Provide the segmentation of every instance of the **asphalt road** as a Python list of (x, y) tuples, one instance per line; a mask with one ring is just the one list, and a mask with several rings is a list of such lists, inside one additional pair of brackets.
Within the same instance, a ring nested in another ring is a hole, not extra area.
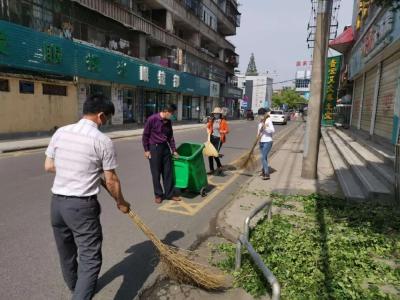
[[(57, 253), (50, 225), (50, 192), (53, 176), (43, 172), (44, 150), (8, 154), (0, 156), (0, 278), (0, 299), (52, 299), (68, 299), (69, 296), (61, 276)], [(143, 152), (140, 138), (134, 138), (115, 141), (119, 164), (118, 173), (121, 179), (125, 197), (144, 220), (147, 225), (154, 230), (157, 236), (169, 243), (186, 249), (208, 230), (210, 221), (231, 198), (232, 194), (240, 185), (240, 179), (235, 179), (232, 171), (228, 171), (224, 177), (210, 177), (210, 193), (205, 199), (197, 195), (185, 194), (185, 201), (177, 204), (166, 201), (159, 205), (154, 203), (150, 172), (148, 163), (143, 157)], [(153, 271), (158, 262), (153, 246), (131, 221), (117, 210), (113, 200), (103, 191), (99, 198), (102, 208), (101, 218), (104, 236), (103, 249), (103, 265), (98, 284), (98, 293), (94, 299), (133, 299), (148, 277)], [(247, 151), (254, 139), (257, 122), (237, 121), (230, 124), (231, 130), (227, 143), (222, 147), (223, 164), (228, 164)], [(178, 145), (183, 141), (205, 142), (205, 128), (178, 132), (174, 135)], [(283, 127), (277, 126), (278, 131)]]

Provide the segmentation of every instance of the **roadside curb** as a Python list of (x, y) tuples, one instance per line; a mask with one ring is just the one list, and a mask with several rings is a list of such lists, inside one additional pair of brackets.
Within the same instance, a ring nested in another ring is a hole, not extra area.
[(167, 276), (163, 274), (161, 265), (159, 263), (155, 269), (154, 271), (147, 279), (137, 293), (133, 300), (140, 300), (143, 295), (143, 294), (152, 289), (159, 283), (163, 280), (167, 278)]
[[(24, 140), (19, 140), (3, 142), (0, 142), (0, 154), (5, 153), (9, 153), (28, 150), (42, 149), (47, 147), (50, 141), (51, 137), (44, 138)], [(143, 128), (140, 129), (126, 130), (111, 132), (104, 133), (113, 140), (117, 140), (127, 138), (132, 138), (136, 137), (141, 136), (143, 132)], [(196, 129), (205, 127), (207, 125), (203, 123), (197, 123), (195, 124), (179, 125), (175, 125), (173, 128), (174, 132)], [(231, 123), (239, 123), (245, 120), (232, 120)], [(22, 143), (22, 145), (15, 145), (15, 144)], [(14, 144), (9, 146), (4, 144)], [(33, 142), (30, 145), (29, 142)], [(23, 145), (24, 143), (27, 145)]]
[[(252, 177), (246, 181), (241, 187), (238, 191), (235, 196), (233, 196), (229, 202), (218, 212), (216, 220), (217, 231), (226, 239), (231, 242), (235, 243), (241, 233), (233, 228), (225, 221), (226, 217), (226, 213), (233, 204), (234, 200), (245, 191), (248, 187), (251, 181), (255, 179)], [(303, 124), (302, 122), (297, 122), (293, 125), (290, 125), (290, 127), (281, 132), (274, 140), (273, 146), (269, 157), (272, 158), (279, 148), (286, 143), (287, 137), (291, 134)]]
[[(4, 142), (0, 142), (0, 153), (8, 153), (29, 150), (42, 149), (47, 147), (50, 141), (51, 137), (44, 138), (27, 140), (20, 140)], [(128, 130), (113, 132), (106, 132), (105, 134), (111, 138), (112, 140), (116, 140), (120, 139), (137, 137), (142, 135), (144, 129), (136, 129), (132, 130)], [(202, 123), (197, 124), (183, 125), (178, 125), (173, 128), (174, 132), (201, 128), (206, 125)], [(239, 122), (242, 120), (234, 120), (230, 122)], [(13, 145), (8, 146), (3, 144), (8, 143)]]

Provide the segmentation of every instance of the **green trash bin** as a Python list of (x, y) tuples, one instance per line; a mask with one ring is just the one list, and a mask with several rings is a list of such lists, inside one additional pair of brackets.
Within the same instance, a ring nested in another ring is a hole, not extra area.
[(179, 146), (177, 150), (179, 157), (177, 158), (173, 158), (174, 167), (175, 187), (182, 189), (187, 189), (192, 192), (196, 193), (200, 193), (203, 197), (206, 196), (206, 189), (208, 185), (207, 177), (202, 151), (204, 147), (204, 144), (188, 143), (184, 143)]

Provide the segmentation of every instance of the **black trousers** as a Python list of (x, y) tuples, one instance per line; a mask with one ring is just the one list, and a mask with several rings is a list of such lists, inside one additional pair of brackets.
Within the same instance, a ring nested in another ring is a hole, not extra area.
[[(172, 198), (175, 192), (174, 188), (173, 175), (173, 169), (172, 156), (170, 148), (166, 142), (162, 144), (150, 145), (150, 149), (151, 157), (149, 160), (153, 183), (154, 193), (156, 197), (164, 197), (168, 199)], [(162, 178), (164, 189), (163, 188), (160, 181), (162, 176)]]
[[(96, 196), (88, 197), (73, 197), (53, 195), (51, 205), (51, 222), (60, 260), (61, 268), (64, 279), (68, 287), (73, 293), (72, 300), (89, 300), (93, 297), (96, 287), (98, 275), (100, 271), (102, 263), (102, 255), (101, 251), (102, 241), (102, 229), (99, 218), (101, 209)], [(78, 251), (79, 253), (79, 263), (78, 260)]]
[[(222, 141), (221, 143), (220, 137), (218, 137), (211, 135), (210, 140), (210, 141), (216, 149), (219, 152), (222, 146)], [(222, 167), (222, 165), (219, 157), (209, 157), (209, 163), (210, 171), (214, 171), (214, 164), (213, 162), (215, 158), (215, 160), (218, 168)]]

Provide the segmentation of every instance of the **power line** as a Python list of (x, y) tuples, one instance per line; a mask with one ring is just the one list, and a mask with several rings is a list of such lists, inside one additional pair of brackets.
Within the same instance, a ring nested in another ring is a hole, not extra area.
[[(286, 80), (278, 82), (273, 82), (272, 85), (284, 83), (289, 82), (295, 82), (296, 79), (289, 79), (291, 80)], [(267, 83), (265, 84), (253, 85), (252, 87), (266, 86), (270, 84)]]

